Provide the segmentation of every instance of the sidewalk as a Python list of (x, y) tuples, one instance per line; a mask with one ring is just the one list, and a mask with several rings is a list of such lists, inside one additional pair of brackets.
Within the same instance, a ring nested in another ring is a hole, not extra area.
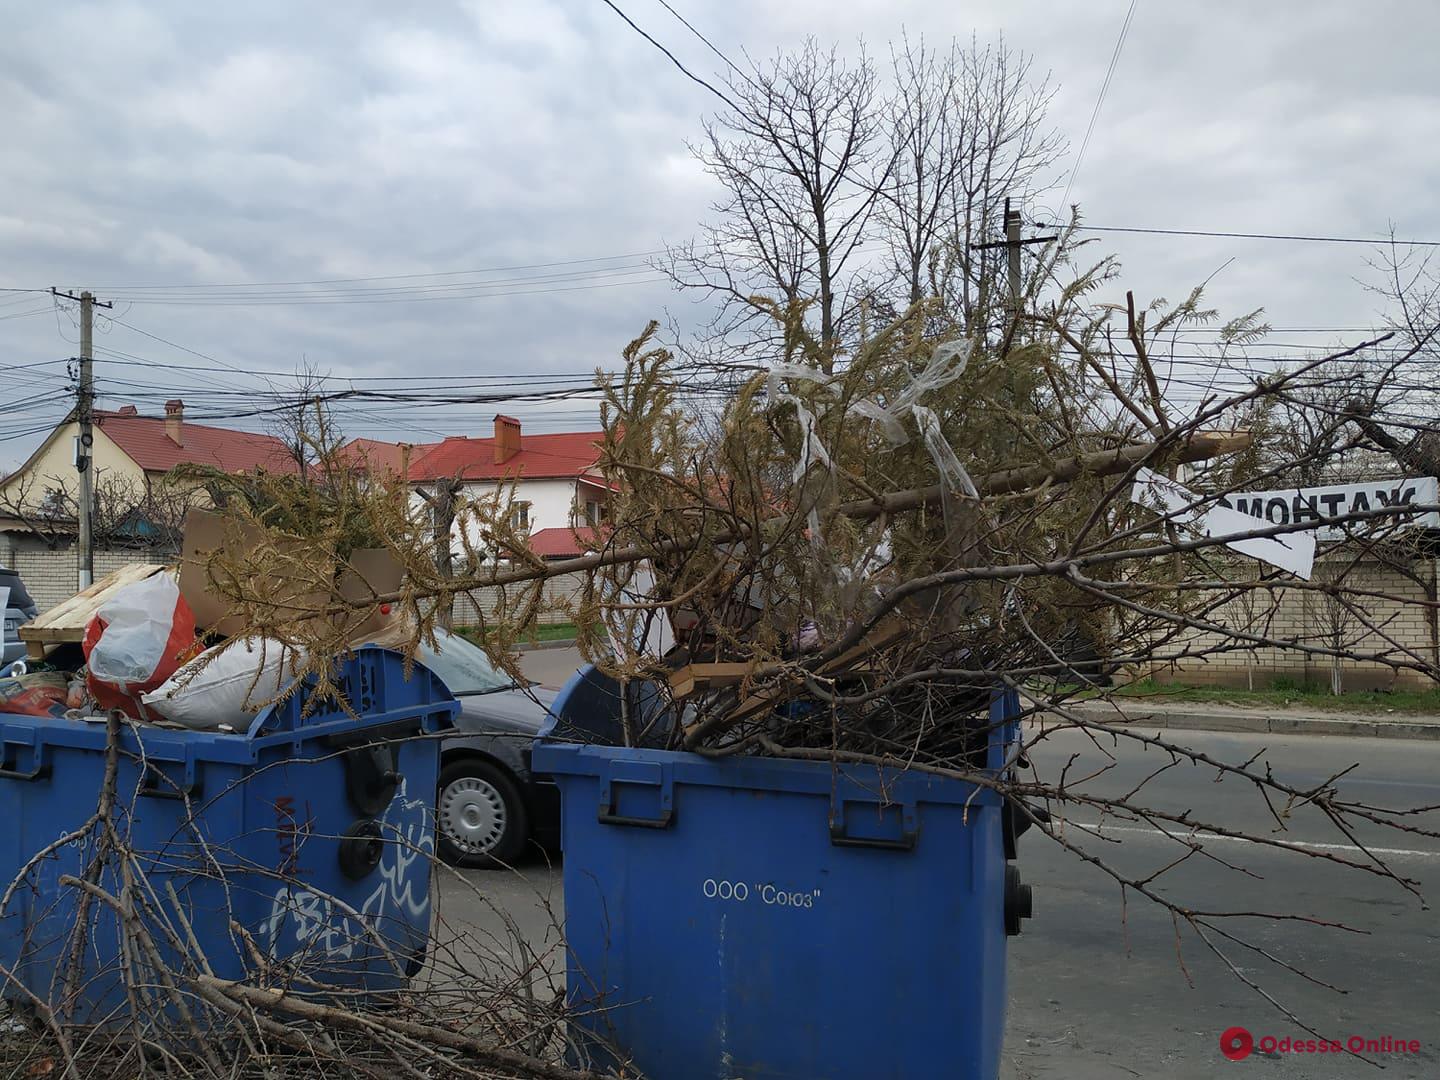
[(1066, 706), (1067, 710), (1087, 719), (1133, 727), (1161, 729), (1169, 728), (1253, 733), (1333, 735), (1432, 740), (1440, 741), (1440, 715), (1407, 713), (1356, 713), (1295, 709), (1281, 707), (1249, 708), (1217, 704), (1171, 703), (1132, 699), (1119, 699), (1115, 702), (1079, 702)]

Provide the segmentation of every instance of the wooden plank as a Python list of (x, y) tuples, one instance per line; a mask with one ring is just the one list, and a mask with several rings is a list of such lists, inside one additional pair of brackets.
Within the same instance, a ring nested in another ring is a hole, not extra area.
[[(852, 673), (870, 673), (872, 668), (858, 666), (860, 661), (892, 644), (910, 631), (908, 625), (901, 619), (890, 619), (879, 624), (856, 645), (819, 667), (817, 674), (830, 677)], [(725, 718), (725, 727), (775, 707), (797, 692), (797, 685), (788, 682), (777, 686), (772, 686), (741, 701)], [(701, 720), (686, 726), (687, 736), (707, 721)], [(718, 666), (750, 666), (746, 665), (713, 665)], [(708, 665), (691, 665), (696, 668)]]
[(904, 622), (897, 619), (884, 622), (874, 628), (858, 643), (850, 649), (821, 666), (819, 673), (829, 675), (843, 672), (852, 667), (859, 661), (892, 644), (908, 633), (911, 628)]
[(30, 655), (35, 656), (35, 645), (40, 645), (43, 659), (43, 645), (67, 642), (80, 642), (89, 623), (99, 608), (124, 586), (146, 579), (168, 568), (147, 563), (134, 563), (123, 566), (102, 578), (86, 589), (20, 627), (18, 633), (21, 640), (26, 642)]
[(670, 690), (675, 697), (685, 697), (696, 690), (738, 684), (756, 672), (758, 666), (752, 662), (713, 662), (692, 664), (672, 672), (669, 677)]

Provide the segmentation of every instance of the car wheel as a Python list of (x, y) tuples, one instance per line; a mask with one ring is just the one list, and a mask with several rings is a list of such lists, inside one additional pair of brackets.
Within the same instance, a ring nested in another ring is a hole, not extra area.
[(526, 811), (515, 782), (508, 773), (487, 761), (471, 759), (452, 762), (441, 770), (437, 794), (437, 839), (440, 856), (451, 865), (475, 868), (493, 868), (513, 864), (523, 850), (530, 831)]

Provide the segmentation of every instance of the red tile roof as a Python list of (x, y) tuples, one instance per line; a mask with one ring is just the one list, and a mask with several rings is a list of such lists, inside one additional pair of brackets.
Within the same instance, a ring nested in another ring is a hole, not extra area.
[[(587, 550), (595, 550), (603, 541), (606, 530), (599, 534), (593, 527), (584, 527), (577, 529), (555, 527), (538, 530), (530, 536), (531, 551), (543, 558), (565, 558), (579, 556)], [(577, 533), (581, 542), (577, 544), (576, 538)]]
[[(403, 462), (402, 444), (365, 438), (355, 438), (346, 443), (339, 451), (340, 458), (353, 467), (366, 471), (400, 473)], [(413, 444), (411, 450), (412, 462), (438, 444)]]
[(418, 481), (427, 481), (457, 476), (465, 480), (537, 479), (575, 478), (594, 467), (600, 456), (599, 443), (603, 437), (602, 431), (540, 434), (522, 434), (520, 451), (502, 464), (494, 463), (494, 438), (448, 437), (441, 442), (416, 451), (411, 462), (410, 479)]
[(209, 464), (230, 473), (260, 469), (280, 473), (292, 473), (298, 470), (283, 441), (275, 436), (207, 426), (188, 422), (182, 424), (182, 445), (177, 444), (166, 434), (166, 418), (137, 415), (130, 406), (117, 411), (96, 410), (95, 424), (146, 472), (166, 471), (180, 464)]

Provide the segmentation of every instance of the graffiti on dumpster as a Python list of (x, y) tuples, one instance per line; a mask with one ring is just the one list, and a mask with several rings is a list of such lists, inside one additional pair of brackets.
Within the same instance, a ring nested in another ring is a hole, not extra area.
[(338, 911), (332, 899), (309, 890), (285, 884), (278, 889), (272, 900), (271, 913), (260, 928), (261, 938), (269, 942), (271, 959), (278, 959), (300, 952), (317, 955), (328, 960), (350, 959), (354, 956), (356, 929), (348, 915)]
[(428, 859), (433, 851), (433, 833), (427, 821), (428, 809), (423, 799), (408, 799), (403, 779), (396, 797), (379, 824), (386, 840), (372, 891), (356, 909), (350, 909), (336, 898), (289, 881), (281, 883), (272, 897), (269, 915), (260, 925), (259, 934), (271, 958), (280, 959), (300, 952), (326, 960), (349, 960), (355, 957), (357, 942), (368, 937), (388, 919), (397, 918), (404, 923), (418, 923), (427, 918), (430, 905), (427, 874), (413, 873), (416, 859)]
[(429, 859), (433, 852), (433, 833), (427, 822), (428, 808), (424, 800), (406, 798), (406, 782), (402, 778), (396, 798), (381, 825), (386, 837), (385, 855), (376, 871), (380, 881), (361, 907), (361, 914), (367, 917), (382, 917), (388, 909), (397, 909), (417, 921), (427, 915), (430, 903), (427, 875), (411, 874), (411, 868), (417, 859)]
[(279, 858), (277, 872), (286, 878), (305, 873), (299, 862), (301, 849), (312, 832), (313, 816), (309, 801), (304, 802), (304, 818), (297, 818), (295, 797), (286, 795), (276, 799), (273, 804), (276, 818), (276, 829)]

